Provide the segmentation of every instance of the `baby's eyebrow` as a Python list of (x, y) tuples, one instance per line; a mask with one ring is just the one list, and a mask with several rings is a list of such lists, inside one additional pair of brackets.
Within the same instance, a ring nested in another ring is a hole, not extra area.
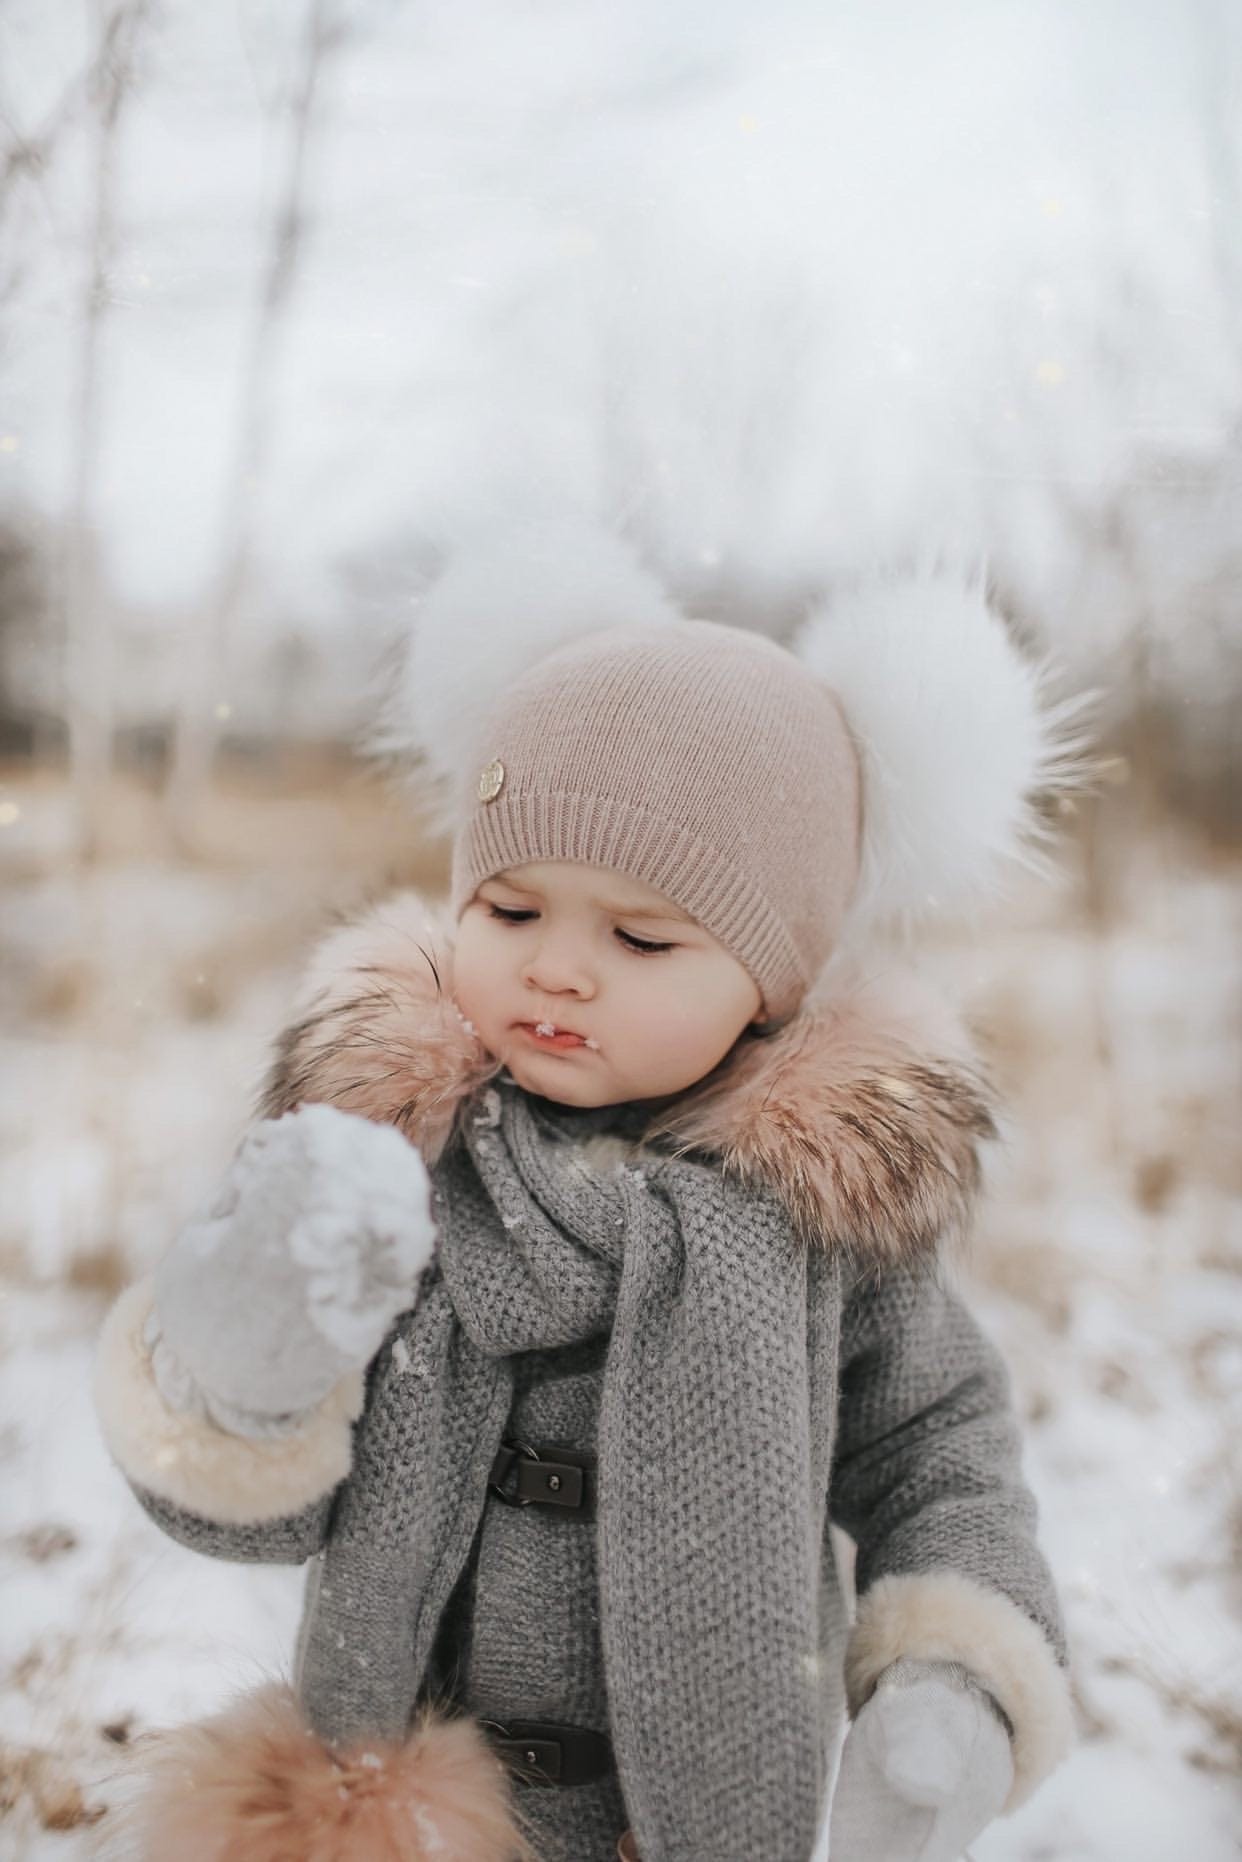
[(666, 922), (671, 921), (680, 922), (689, 925), (694, 923), (693, 919), (672, 904), (663, 909), (633, 906), (601, 901), (601, 909), (616, 916)]

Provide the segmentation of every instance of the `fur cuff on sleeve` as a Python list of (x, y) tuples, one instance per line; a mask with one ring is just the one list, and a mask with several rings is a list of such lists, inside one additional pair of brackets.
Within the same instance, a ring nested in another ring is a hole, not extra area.
[(959, 1573), (945, 1570), (919, 1575), (891, 1575), (879, 1580), (861, 1597), (846, 1656), (846, 1685), (850, 1714), (855, 1716), (872, 1692), (883, 1670), (901, 1657), (962, 1662), (994, 1696), (1013, 1725), (1014, 1783), (1004, 1812), (1016, 1810), (1068, 1753), (1075, 1737), (1068, 1678), (1039, 1627), (1001, 1592), (987, 1588)]
[(361, 1372), (348, 1375), (309, 1415), (303, 1428), (279, 1439), (260, 1441), (229, 1435), (205, 1419), (170, 1410), (157, 1389), (142, 1334), (153, 1298), (153, 1280), (149, 1277), (130, 1288), (117, 1299), (102, 1328), (94, 1372), (95, 1405), (105, 1443), (124, 1474), (135, 1485), (201, 1517), (226, 1525), (256, 1524), (297, 1513), (335, 1486), (350, 1471), (353, 1421), (361, 1412), (364, 1386)]

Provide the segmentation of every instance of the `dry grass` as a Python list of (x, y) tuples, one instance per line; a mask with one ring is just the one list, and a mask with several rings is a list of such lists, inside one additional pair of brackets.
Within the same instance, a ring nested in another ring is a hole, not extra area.
[(39, 1827), (46, 1831), (64, 1832), (95, 1824), (107, 1814), (104, 1806), (89, 1806), (68, 1765), (54, 1753), (40, 1748), (19, 1748), (0, 1745), (0, 1817), (24, 1810), (31, 1814)]

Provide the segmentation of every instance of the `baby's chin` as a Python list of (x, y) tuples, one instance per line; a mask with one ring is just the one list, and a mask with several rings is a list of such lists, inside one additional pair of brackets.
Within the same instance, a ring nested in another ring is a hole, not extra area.
[(631, 1096), (618, 1083), (602, 1078), (590, 1079), (577, 1076), (573, 1061), (559, 1061), (549, 1056), (541, 1065), (540, 1057), (511, 1056), (506, 1063), (509, 1074), (521, 1088), (552, 1103), (580, 1109), (589, 1109), (628, 1102)]
[(510, 1066), (510, 1074), (523, 1089), (555, 1104), (584, 1110), (628, 1102), (626, 1095), (619, 1090), (611, 1090), (597, 1083), (593, 1086), (571, 1081), (559, 1081), (553, 1076), (535, 1078), (534, 1070), (519, 1072)]

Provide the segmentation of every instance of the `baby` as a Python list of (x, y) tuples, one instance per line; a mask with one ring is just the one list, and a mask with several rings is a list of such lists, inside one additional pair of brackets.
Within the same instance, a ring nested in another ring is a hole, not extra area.
[[(870, 707), (833, 651), (847, 631), (830, 616), (793, 649), (708, 621), (685, 621), (611, 544), (541, 604), (525, 666), (505, 666), (513, 616), (492, 660), (459, 578), (444, 582), (419, 621), (411, 668), (421, 705), (458, 721), (447, 764), (458, 772), (450, 911), (404, 893), (335, 933), (314, 953), (298, 1012), (279, 1044), (261, 1119), (210, 1209), (179, 1238), (153, 1279), (123, 1295), (105, 1329), (96, 1390), (110, 1448), (149, 1513), (182, 1543), (220, 1557), (312, 1563), (292, 1686), (270, 1684), (145, 1757), (131, 1815), (130, 1853), (253, 1862), (808, 1862), (818, 1836), (837, 1862), (948, 1862), (998, 1813), (1023, 1802), (1070, 1741), (1064, 1646), (1002, 1365), (939, 1271), (944, 1248), (963, 1229), (993, 1124), (970, 1054), (953, 1023), (894, 991), (850, 980), (842, 956), (881, 906), (921, 904), (938, 874), (928, 848), (901, 830), (900, 785), (874, 746), (911, 739), (937, 764), (909, 804), (941, 803), (946, 761), (1010, 785), (1016, 718), (1037, 739), (1029, 676), (978, 596), (919, 590), (917, 631), (901, 608), (867, 615), (867, 652), (882, 669)], [(995, 817), (963, 798), (944, 824), (939, 882), (995, 851)], [(949, 660), (985, 677), (995, 718), (962, 701), (937, 748), (925, 714)], [(828, 1526), (857, 1545), (851, 1621)], [(486, 701), (452, 705), (469, 683), (459, 643)]]

